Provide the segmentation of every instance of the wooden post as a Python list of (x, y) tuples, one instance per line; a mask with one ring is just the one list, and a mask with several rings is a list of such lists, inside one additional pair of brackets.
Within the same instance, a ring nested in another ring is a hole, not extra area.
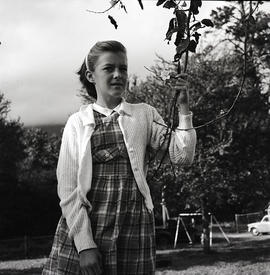
[(210, 247), (212, 247), (212, 243), (213, 243), (212, 241), (213, 237), (212, 239), (213, 235), (213, 218), (211, 213), (210, 216)]
[(162, 213), (163, 229), (167, 228), (167, 212), (166, 214), (167, 207), (166, 209), (165, 193), (166, 185), (164, 185), (162, 189), (161, 195), (161, 199)]
[(189, 244), (192, 244), (193, 243), (189, 233), (182, 218), (181, 217), (180, 215), (180, 220), (184, 228), (186, 234), (189, 240)]
[(165, 208), (164, 203), (161, 203), (162, 207), (162, 214), (163, 228), (164, 230), (166, 227), (166, 219)]
[(177, 241), (179, 232), (180, 220), (181, 219), (180, 216), (178, 216), (177, 221), (176, 231), (175, 236), (174, 244), (174, 248), (176, 248)]
[(239, 233), (238, 220), (238, 216), (239, 215), (235, 214), (235, 220), (236, 228), (236, 232)]
[(225, 233), (220, 225), (214, 215), (213, 217), (214, 219), (219, 228), (227, 242), (229, 243), (227, 244), (230, 244), (230, 240), (229, 239)]
[(201, 202), (202, 218), (203, 233), (202, 231), (202, 241), (203, 249), (205, 253), (209, 253), (210, 251), (210, 239), (209, 234), (210, 236), (209, 225), (209, 214), (206, 208), (206, 203), (205, 203), (202, 198)]

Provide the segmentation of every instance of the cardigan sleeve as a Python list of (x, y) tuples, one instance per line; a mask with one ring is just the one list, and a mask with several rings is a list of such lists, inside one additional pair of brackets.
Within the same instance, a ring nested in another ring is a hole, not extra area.
[[(195, 153), (196, 141), (196, 132), (193, 128), (192, 121), (192, 113), (187, 115), (183, 115), (179, 113), (179, 127), (178, 125), (179, 130), (173, 131), (172, 130), (169, 149), (169, 156), (171, 160), (174, 164), (185, 165), (189, 165), (193, 162)], [(159, 153), (164, 153), (168, 145), (169, 139), (168, 129), (165, 124), (161, 116), (160, 116), (155, 108), (151, 107), (152, 116), (152, 120), (150, 140), (150, 145), (153, 149)]]
[(60, 199), (60, 205), (63, 216), (66, 220), (69, 230), (69, 237), (74, 240), (75, 245), (78, 252), (83, 250), (97, 247), (93, 239), (93, 237), (90, 220), (87, 211), (87, 209), (81, 200), (79, 194), (79, 190), (77, 182), (77, 178), (79, 165), (79, 157), (78, 140), (75, 128), (72, 121), (72, 117), (70, 117), (64, 129), (58, 162), (57, 169), (58, 191), (58, 195)]

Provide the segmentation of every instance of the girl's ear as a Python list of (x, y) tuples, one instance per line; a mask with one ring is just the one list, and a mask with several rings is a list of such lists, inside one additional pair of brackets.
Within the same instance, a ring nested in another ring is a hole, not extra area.
[(93, 75), (93, 73), (87, 70), (85, 73), (85, 76), (89, 82), (94, 84), (95, 83)]

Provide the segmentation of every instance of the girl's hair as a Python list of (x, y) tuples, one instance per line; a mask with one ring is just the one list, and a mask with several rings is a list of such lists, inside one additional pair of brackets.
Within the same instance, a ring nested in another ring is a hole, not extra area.
[(86, 71), (94, 71), (96, 63), (100, 55), (101, 55), (105, 52), (115, 52), (113, 53), (121, 52), (125, 54), (126, 54), (126, 49), (123, 45), (123, 44), (117, 41), (111, 40), (107, 41), (101, 41), (96, 43), (90, 50), (90, 51), (86, 57), (79, 70), (77, 73), (79, 76), (80, 82), (82, 83), (83, 89), (85, 89), (90, 97), (97, 99), (97, 95), (95, 85), (87, 80), (86, 75)]

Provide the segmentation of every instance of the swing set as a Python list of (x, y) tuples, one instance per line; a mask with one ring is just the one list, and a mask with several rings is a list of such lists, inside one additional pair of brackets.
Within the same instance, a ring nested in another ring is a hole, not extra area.
[[(181, 237), (187, 237), (188, 241), (190, 245), (194, 244), (199, 237), (202, 242), (202, 213), (180, 213), (175, 217), (170, 217), (165, 202), (161, 202), (162, 210), (162, 226), (156, 226), (157, 235), (157, 239), (160, 238), (167, 238), (168, 245), (173, 239), (173, 248), (176, 248), (178, 242), (180, 237), (180, 227), (185, 231), (182, 231), (186, 235)], [(210, 246), (214, 245), (213, 244), (213, 226), (217, 226), (222, 234), (227, 243), (230, 244), (230, 240), (213, 214), (209, 213), (210, 217), (210, 222), (209, 226), (210, 232)]]

